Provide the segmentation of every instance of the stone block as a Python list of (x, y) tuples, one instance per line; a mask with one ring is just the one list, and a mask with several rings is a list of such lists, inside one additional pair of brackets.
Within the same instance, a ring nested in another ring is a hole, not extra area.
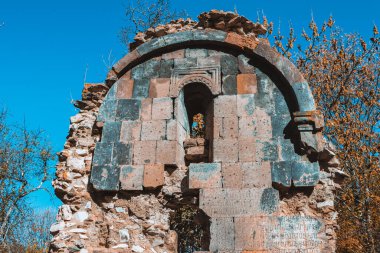
[(131, 73), (131, 79), (139, 79), (143, 78), (144, 74), (144, 64), (140, 64), (132, 68)]
[(292, 162), (290, 161), (281, 161), (279, 162), (272, 162), (271, 165), (271, 172), (272, 182), (274, 182), (280, 184), (284, 186), (289, 187), (291, 186), (292, 174)]
[(197, 61), (197, 65), (200, 67), (216, 66), (220, 66), (220, 59), (221, 59), (220, 55), (212, 55), (214, 56), (210, 56), (203, 58), (198, 58)]
[(213, 161), (216, 162), (222, 162), (233, 163), (238, 162), (238, 140), (236, 139), (214, 139), (213, 146)]
[(147, 164), (145, 165), (144, 166), (144, 187), (149, 188), (156, 188), (162, 186), (164, 183), (164, 165), (162, 164)]
[(169, 96), (170, 78), (154, 78), (150, 80), (150, 82), (149, 97), (154, 98), (163, 97), (167, 97)]
[[(277, 217), (264, 216), (262, 217), (239, 217), (234, 219), (235, 227), (235, 250), (239, 251), (244, 250), (249, 250), (249, 252), (276, 252), (279, 248), (285, 252), (294, 251), (295, 248), (302, 252), (321, 252), (321, 248), (322, 242), (317, 235), (323, 227), (321, 222), (317, 219), (307, 216), (285, 216)], [(331, 250), (326, 251), (331, 253)]]
[(271, 117), (272, 133), (273, 137), (282, 137), (282, 139), (285, 135), (285, 129), (287, 126), (287, 125), (291, 123), (291, 118), (290, 114), (286, 114), (284, 115), (280, 114), (276, 114)]
[(224, 95), (222, 96), (218, 96), (218, 97), (214, 99), (214, 116), (217, 117), (233, 117), (237, 115), (236, 95)]
[(222, 55), (221, 58), (221, 70), (223, 75), (234, 75), (238, 74), (238, 64), (237, 59), (235, 56), (231, 55)]
[(150, 164), (155, 163), (156, 159), (156, 141), (137, 141), (133, 143), (133, 164), (137, 165), (146, 164)]
[(318, 163), (313, 163), (301, 161), (293, 161), (292, 164), (292, 178), (294, 186), (299, 187), (311, 186), (315, 186), (318, 183), (319, 179), (319, 167)]
[(257, 123), (257, 118), (253, 116), (249, 116), (251, 117), (240, 117), (239, 120), (239, 137), (249, 138), (256, 137), (257, 131), (257, 126), (256, 121)]
[(166, 129), (166, 121), (164, 120), (153, 120), (149, 121), (144, 121), (142, 122), (141, 139), (144, 140), (163, 140), (165, 139)]
[[(176, 120), (174, 119), (170, 119), (166, 121), (166, 140), (177, 140), (177, 128), (178, 124)], [(179, 139), (178, 141), (180, 141)]]
[(207, 57), (208, 55), (207, 49), (190, 48), (186, 48), (188, 49), (185, 49), (185, 57), (194, 57), (196, 58)]
[(144, 72), (142, 77), (136, 79), (149, 79), (154, 78), (159, 76), (160, 69), (161, 65), (161, 61), (156, 59), (157, 58), (153, 58), (143, 63), (144, 67)]
[(236, 95), (237, 93), (237, 84), (236, 75), (226, 75), (228, 76), (224, 76), (222, 80), (222, 91), (223, 95)]
[(106, 165), (104, 166), (92, 166), (90, 183), (91, 182), (94, 188), (94, 189), (102, 191), (115, 191), (119, 190), (119, 182), (120, 168), (117, 166)]
[(218, 139), (222, 138), (223, 134), (223, 118), (221, 117), (214, 117), (213, 124), (212, 123), (213, 131), (213, 139)]
[[(221, 189), (209, 188), (200, 189), (200, 197), (199, 206), (208, 216), (217, 218), (218, 217), (238, 217), (256, 215), (264, 215), (273, 213), (273, 204), (274, 202), (277, 209), (278, 200), (279, 198), (278, 191), (272, 192), (262, 188), (245, 188), (241, 189), (233, 188), (225, 188)], [(267, 198), (269, 194), (277, 194), (274, 198), (273, 202), (267, 202)]]
[(120, 176), (120, 182), (121, 190), (143, 190), (143, 186), (144, 166), (142, 165), (126, 165), (121, 167)]
[(225, 217), (227, 218), (212, 218), (211, 220), (210, 233), (210, 251), (213, 252), (229, 251), (234, 252), (235, 246), (235, 231), (233, 218), (229, 218)]
[(156, 38), (144, 43), (138, 47), (137, 46), (136, 50), (139, 54), (140, 55), (144, 55), (149, 53), (162, 47), (166, 45), (165, 40), (161, 37), (157, 38)]
[(192, 147), (189, 147), (187, 148), (185, 154), (186, 152), (185, 158), (189, 161), (193, 161), (193, 162), (201, 160), (208, 157), (208, 150), (204, 147), (206, 146), (196, 146)]
[(239, 131), (238, 122), (238, 117), (234, 116), (236, 117), (224, 117), (223, 120), (223, 127), (222, 138), (225, 139), (236, 139), (238, 136)]
[(217, 30), (198, 30), (193, 32), (193, 39), (196, 40), (203, 40), (201, 41), (207, 40), (224, 42), (225, 38), (226, 40), (227, 33), (223, 31)]
[(135, 120), (139, 119), (141, 106), (141, 100), (135, 99), (119, 99), (117, 105), (116, 116), (117, 120), (123, 121), (126, 120)]
[(243, 176), (243, 171), (242, 171), (239, 163), (223, 163), (222, 166), (222, 176), (223, 188), (242, 188)]
[(107, 143), (97, 142), (96, 145), (93, 158), (92, 165), (94, 166), (107, 165), (111, 165), (112, 157), (113, 143)]
[(173, 100), (169, 97), (165, 97), (161, 98), (153, 98), (152, 113), (152, 119), (155, 120), (165, 119), (169, 119), (173, 118)]
[(267, 214), (271, 214), (277, 211), (278, 206), (280, 198), (279, 197), (279, 191), (273, 188), (265, 188), (263, 191), (263, 192), (260, 199), (260, 207), (261, 211)]
[(197, 65), (197, 58), (183, 58), (178, 59), (174, 59), (174, 68), (181, 69), (185, 69), (198, 66)]
[(254, 74), (255, 72), (255, 67), (250, 64), (250, 59), (248, 58), (244, 55), (239, 55), (238, 58), (238, 64), (240, 73), (245, 74)]
[(128, 99), (132, 98), (133, 86), (134, 80), (132, 79), (123, 78), (118, 81), (116, 97), (118, 99)]
[(101, 106), (100, 105), (99, 112), (97, 117), (97, 121), (105, 122), (106, 121), (114, 121), (115, 119), (117, 104), (117, 100), (104, 100), (104, 101)]
[(256, 139), (251, 137), (241, 137), (243, 138), (239, 138), (239, 144), (238, 142), (239, 150), (239, 161), (242, 162), (251, 162), (256, 161)]
[(180, 43), (188, 41), (193, 40), (193, 32), (191, 31), (185, 31), (183, 32), (173, 33), (165, 36), (164, 39), (165, 42), (167, 46)]
[(242, 117), (249, 117), (254, 115), (255, 109), (255, 94), (245, 94), (241, 95), (237, 95), (237, 116)]
[(146, 98), (149, 96), (149, 92), (150, 80), (148, 79), (136, 79), (134, 80), (133, 93), (133, 98)]
[(132, 161), (132, 145), (129, 143), (115, 142), (117, 143), (114, 143), (112, 163), (114, 165), (123, 165), (130, 164)]
[(115, 142), (119, 141), (120, 137), (121, 126), (121, 122), (112, 122), (106, 121), (103, 127), (101, 141), (104, 143), (111, 142)]
[(151, 98), (147, 98), (142, 100), (141, 101), (141, 120), (145, 121), (153, 119), (152, 118), (152, 103), (153, 99)]
[(237, 93), (240, 94), (252, 94), (257, 93), (257, 82), (256, 75), (254, 74), (238, 74), (237, 77)]
[(276, 161), (280, 160), (279, 153), (279, 148), (276, 139), (257, 139), (256, 142), (256, 161)]
[(177, 158), (176, 153), (177, 155), (177, 141), (172, 141), (162, 140), (157, 142), (156, 162), (160, 164), (174, 165), (178, 162), (176, 162)]
[(185, 50), (183, 49), (179, 49), (181, 50), (177, 50), (163, 54), (162, 55), (162, 59), (166, 60), (170, 59), (174, 59), (183, 58), (185, 57)]
[(161, 60), (161, 66), (159, 72), (159, 77), (162, 78), (170, 78), (171, 76), (174, 65), (174, 60)]
[(120, 141), (123, 142), (135, 141), (140, 140), (141, 128), (141, 122), (139, 121), (123, 121), (121, 126), (120, 137)]
[(220, 188), (222, 187), (222, 183), (221, 164), (219, 163), (191, 163), (189, 167), (189, 187), (190, 189), (213, 188)]
[(243, 187), (246, 188), (267, 188), (272, 186), (271, 173), (271, 168), (270, 163), (265, 161), (266, 162), (257, 162), (241, 163), (241, 168), (243, 175)]

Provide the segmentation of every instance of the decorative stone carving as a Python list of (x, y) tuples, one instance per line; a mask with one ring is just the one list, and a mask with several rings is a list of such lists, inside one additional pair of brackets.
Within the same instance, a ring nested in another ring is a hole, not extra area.
[(201, 83), (205, 85), (209, 88), (213, 95), (218, 95), (221, 91), (220, 66), (210, 66), (208, 67), (194, 67), (186, 69), (174, 69), (172, 75), (171, 79), (170, 96), (173, 97), (177, 97), (181, 89), (186, 85), (192, 83)]

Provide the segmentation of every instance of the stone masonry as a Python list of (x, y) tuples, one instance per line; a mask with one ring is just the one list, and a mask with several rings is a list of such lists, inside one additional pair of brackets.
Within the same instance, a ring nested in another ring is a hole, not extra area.
[[(290, 61), (278, 54), (261, 35), (265, 34), (266, 28), (232, 12), (210, 11), (199, 16), (199, 22), (180, 19), (138, 34), (130, 47), (132, 51), (114, 65), (103, 84), (85, 84), (81, 100), (74, 104), (81, 111), (70, 119), (69, 134), (63, 151), (58, 154), (57, 177), (53, 183), (56, 194), (64, 203), (59, 210), (56, 223), (51, 226), (52, 240), (49, 252), (148, 252), (159, 253), (184, 252), (177, 247), (184, 237), (173, 225), (172, 218), (180, 206), (187, 205), (202, 213), (208, 222), (202, 227), (209, 234), (202, 246), (190, 241), (191, 250), (185, 252), (250, 252), (306, 253), (335, 252), (337, 213), (334, 208), (334, 193), (345, 176), (341, 171), (333, 150), (323, 139), (323, 116), (316, 110), (312, 94), (306, 81)], [(205, 115), (205, 137), (191, 139), (190, 134), (191, 119), (197, 112)]]

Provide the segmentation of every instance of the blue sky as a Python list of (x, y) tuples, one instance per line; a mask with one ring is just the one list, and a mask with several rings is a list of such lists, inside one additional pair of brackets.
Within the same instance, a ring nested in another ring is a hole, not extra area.
[[(86, 72), (86, 82), (103, 82), (106, 72), (106, 67), (103, 61), (111, 52), (115, 60), (120, 58), (127, 52), (118, 37), (119, 30), (128, 23), (123, 13), (128, 0), (67, 0), (63, 1), (49, 0), (0, 0), (0, 23), (6, 23), (0, 30), (0, 107), (7, 107), (13, 121), (25, 121), (30, 128), (41, 128), (45, 129), (55, 150), (58, 151), (62, 149), (68, 131), (69, 117), (75, 114), (75, 109), (70, 103), (71, 99), (80, 99), (81, 92)], [(252, 0), (194, 0), (190, 1), (172, 0), (172, 6), (178, 10), (185, 9), (189, 16), (195, 19), (198, 13), (212, 9), (234, 10), (235, 6), (239, 13), (253, 20), (257, 19), (257, 13), (264, 13), (272, 21), (281, 23), (282, 28), (287, 29), (290, 20), (297, 32), (307, 26), (311, 16), (319, 23), (333, 15), (338, 25), (346, 32), (358, 32), (367, 38), (371, 35), (373, 23), (380, 25), (380, 0), (370, 0), (355, 1), (297, 0), (293, 1), (275, 0), (260, 1)], [(38, 194), (32, 197), (36, 207), (42, 208), (57, 205), (59, 201), (52, 199), (46, 194)]]

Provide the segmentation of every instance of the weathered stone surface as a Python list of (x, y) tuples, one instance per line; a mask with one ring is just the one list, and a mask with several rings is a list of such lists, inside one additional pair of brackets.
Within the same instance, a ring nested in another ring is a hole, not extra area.
[(208, 188), (220, 188), (222, 187), (222, 183), (221, 164), (219, 163), (206, 163), (196, 164), (192, 163), (189, 167), (189, 188), (193, 189)]
[(149, 96), (150, 80), (148, 79), (135, 79), (134, 82), (133, 90), (133, 94), (132, 97), (135, 98), (146, 98)]
[(153, 98), (152, 111), (152, 118), (153, 120), (168, 119), (172, 119), (173, 115), (173, 100), (169, 97), (166, 97), (162, 98)]
[(120, 99), (119, 101), (118, 99), (116, 114), (116, 118), (121, 121), (126, 120), (135, 120), (139, 119), (140, 110), (141, 106), (141, 101), (137, 99)]
[(105, 122), (102, 133), (102, 142), (104, 143), (117, 142), (120, 138), (120, 136), (121, 122)]
[(117, 90), (116, 99), (128, 99), (132, 98), (133, 87), (133, 83), (134, 83), (133, 79), (121, 79), (118, 81)]
[(173, 165), (177, 164), (177, 150), (178, 144), (176, 141), (172, 141), (160, 140), (162, 141), (157, 141), (157, 150), (156, 161), (157, 163)]
[(121, 190), (141, 190), (143, 189), (143, 185), (144, 167), (143, 165), (124, 165), (126, 166), (121, 166), (120, 177)]
[(155, 79), (151, 79), (150, 82), (149, 97), (153, 98), (164, 97), (168, 97), (169, 95), (170, 79), (168, 78), (153, 78)]
[(257, 84), (256, 75), (254, 74), (238, 74), (237, 77), (237, 93), (240, 94), (253, 94), (257, 92)]
[(236, 116), (237, 109), (236, 104), (236, 95), (224, 95), (222, 96), (218, 96), (218, 97), (214, 99), (214, 116), (217, 117), (227, 117), (231, 116), (232, 117)]
[(162, 164), (146, 164), (144, 167), (144, 184), (143, 182), (144, 187), (149, 188), (156, 188), (163, 185), (164, 183), (164, 165)]
[(242, 187), (247, 188), (267, 188), (271, 187), (272, 183), (271, 176), (271, 170), (270, 163), (268, 162), (248, 162), (244, 163), (241, 163), (241, 168), (243, 176), (242, 177)]
[(105, 165), (103, 166), (94, 166), (92, 167), (91, 176), (91, 182), (93, 186), (96, 190), (109, 191), (117, 191), (119, 188), (119, 182), (120, 168), (117, 166)]
[(165, 139), (166, 129), (166, 121), (164, 120), (153, 120), (149, 121), (144, 121), (142, 122), (141, 139), (144, 140), (163, 140)]
[(156, 141), (137, 141), (133, 143), (133, 164), (138, 165), (155, 163), (156, 161)]
[(233, 251), (235, 247), (234, 242), (235, 238), (234, 237), (234, 223), (233, 218), (212, 218), (211, 221), (210, 233), (211, 237), (210, 242), (210, 251), (213, 252), (218, 252), (226, 250), (229, 250)]
[(242, 188), (243, 182), (243, 172), (239, 163), (223, 163), (222, 166), (222, 173), (223, 187), (226, 188)]
[(96, 144), (96, 149), (95, 147), (93, 162), (92, 160), (93, 165), (110, 165), (112, 160), (112, 157), (113, 143), (104, 143), (100, 142)]
[(224, 76), (222, 82), (222, 91), (223, 95), (236, 95), (237, 93), (237, 84), (236, 75), (226, 75), (228, 76)]
[(112, 163), (114, 165), (123, 165), (130, 164), (132, 161), (132, 146), (130, 143), (126, 143), (119, 142), (115, 143), (114, 143)]
[(270, 200), (267, 199), (268, 190), (261, 188), (228, 189), (222, 188), (224, 189), (202, 189), (200, 192), (200, 201), (199, 205), (206, 214), (212, 217), (237, 217), (255, 215), (263, 215), (272, 213), (277, 207), (279, 198), (277, 191), (271, 192), (275, 198)]
[(140, 140), (141, 132), (141, 122), (139, 121), (123, 121), (121, 126), (120, 135), (120, 141), (123, 142), (127, 142), (131, 141)]
[(238, 162), (238, 153), (239, 149), (238, 144), (238, 139), (215, 139), (213, 145), (214, 145), (213, 152), (213, 158), (214, 162), (224, 162), (231, 163)]

